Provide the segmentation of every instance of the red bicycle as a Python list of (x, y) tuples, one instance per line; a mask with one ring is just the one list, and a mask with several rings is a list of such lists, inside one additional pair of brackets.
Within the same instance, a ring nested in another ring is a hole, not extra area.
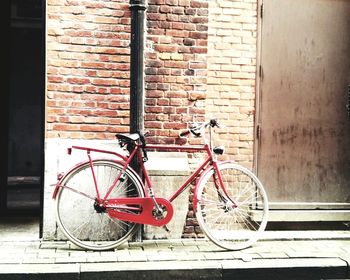
[[(216, 156), (224, 153), (223, 147), (213, 147), (211, 139), (212, 128), (219, 127), (218, 122), (214, 119), (206, 123), (194, 125), (179, 135), (184, 136), (191, 134), (204, 139), (204, 145), (147, 145), (144, 137), (141, 133), (129, 134), (116, 134), (120, 146), (128, 148), (129, 153), (125, 155), (116, 152), (87, 147), (73, 146), (67, 150), (70, 155), (73, 149), (86, 150), (88, 159), (72, 168), (58, 179), (53, 197), (56, 201), (57, 222), (64, 235), (73, 243), (80, 247), (90, 250), (107, 250), (117, 247), (129, 239), (142, 224), (164, 227), (173, 217), (173, 212), (172, 202), (191, 184), (195, 183), (193, 202), (193, 206), (199, 225), (208, 238), (220, 247), (230, 250), (240, 250), (248, 247), (258, 240), (266, 226), (268, 213), (268, 199), (262, 183), (250, 170), (232, 161), (218, 161)], [(152, 183), (144, 164), (149, 150), (158, 151), (177, 151), (192, 153), (199, 152), (206, 153), (205, 159), (169, 199), (157, 197), (152, 187)], [(93, 159), (91, 153), (115, 155), (116, 159)], [(138, 160), (144, 180), (130, 166), (134, 159)], [(208, 128), (210, 141), (206, 141), (206, 129)], [(75, 215), (79, 215), (79, 219), (71, 219)]]

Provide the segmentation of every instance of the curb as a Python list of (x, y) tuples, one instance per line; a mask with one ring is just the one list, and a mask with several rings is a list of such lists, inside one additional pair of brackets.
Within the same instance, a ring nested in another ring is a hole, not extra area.
[(44, 280), (48, 279), (53, 280), (98, 280), (102, 279), (107, 280), (123, 279), (130, 280), (150, 279), (154, 280), (167, 279), (203, 279), (224, 280), (228, 279), (243, 280), (257, 279), (262, 280), (271, 280), (276, 279), (291, 280), (350, 279), (349, 271), (347, 262), (339, 258), (298, 258), (294, 259), (268, 259), (254, 260), (250, 262), (246, 262), (239, 260), (205, 261), (166, 261), (144, 262), (83, 263), (69, 264), (25, 264), (21, 265), (15, 264), (0, 265), (0, 279), (9, 280), (21, 280), (25, 279), (36, 280)]

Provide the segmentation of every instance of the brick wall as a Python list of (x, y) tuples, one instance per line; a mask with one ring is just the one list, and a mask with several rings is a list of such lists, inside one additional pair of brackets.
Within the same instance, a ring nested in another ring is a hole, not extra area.
[[(130, 13), (126, 1), (100, 1), (50, 0), (47, 4), (48, 25), (47, 40), (47, 138), (106, 139), (113, 139), (115, 132), (127, 132), (129, 121), (129, 73)], [(186, 124), (191, 121), (200, 121), (204, 119), (207, 75), (206, 64), (208, 28), (208, 1), (174, 0), (150, 0), (147, 15), (146, 78), (146, 107), (145, 126), (152, 132), (148, 142), (165, 143), (174, 143), (178, 130), (186, 128)]]
[(187, 122), (203, 121), (205, 112), (204, 101), (206, 96), (207, 68), (208, 6), (208, 1), (174, 0), (150, 0), (147, 15), (147, 40), (146, 63), (146, 109), (145, 126), (151, 133), (152, 137), (147, 140), (153, 143), (175, 143), (179, 130), (187, 128)]
[(129, 132), (129, 60), (130, 14), (127, 3), (121, 0), (107, 1), (49, 0), (47, 6), (47, 138), (102, 139), (113, 139), (115, 132)]
[[(256, 0), (217, 0), (213, 1), (197, 0), (148, 0), (145, 72), (146, 90), (145, 127), (152, 133), (148, 141), (154, 143), (174, 143), (179, 130), (186, 128), (188, 122), (217, 117), (227, 126), (220, 131), (219, 139), (227, 148), (228, 154), (233, 155), (237, 161), (247, 164), (252, 163), (253, 151), (255, 96), (257, 5)], [(115, 132), (127, 132), (129, 128), (129, 73), (130, 13), (127, 2), (123, 0), (106, 1), (48, 0), (47, 8), (47, 138), (106, 139), (114, 139)]]
[(214, 0), (209, 2), (209, 17), (208, 58), (207, 62), (208, 72), (207, 94), (206, 105), (206, 113), (208, 117), (215, 116), (225, 125), (224, 129), (216, 130), (220, 134), (217, 138), (226, 147), (227, 155), (244, 165), (252, 168), (253, 155), (255, 100), (256, 54), (257, 18), (257, 0)]

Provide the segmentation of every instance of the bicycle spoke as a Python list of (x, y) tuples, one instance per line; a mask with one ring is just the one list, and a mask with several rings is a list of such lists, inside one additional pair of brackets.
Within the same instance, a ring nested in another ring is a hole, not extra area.
[(257, 197), (258, 193), (258, 191), (256, 191), (253, 193), (243, 201), (238, 204), (243, 205), (249, 204), (250, 205), (252, 204), (247, 202), (252, 201), (253, 201), (253, 199)]
[[(252, 228), (256, 230), (257, 228), (256, 226), (252, 224), (250, 220), (248, 219), (246, 215), (241, 214), (238, 212), (239, 213), (238, 217), (240, 217), (243, 224), (244, 223), (246, 225), (250, 225), (251, 227)], [(251, 228), (248, 226), (246, 226), (246, 228)]]
[(79, 236), (81, 236), (81, 234), (77, 234), (75, 233), (80, 233), (82, 232), (77, 230), (79, 230), (90, 223), (92, 218), (92, 216), (89, 217), (91, 218), (80, 225), (80, 226), (73, 230), (72, 231), (73, 234)]
[(95, 199), (95, 197), (93, 197), (83, 192), (77, 190), (66, 185), (63, 185), (59, 187), (64, 188), (73, 192), (77, 194), (82, 195), (94, 201)]
[(252, 187), (255, 187), (253, 186), (252, 186), (250, 182), (247, 182), (243, 190), (241, 192), (241, 188), (239, 188), (240, 192), (239, 190), (238, 198), (241, 197), (243, 197), (246, 193), (250, 191)]

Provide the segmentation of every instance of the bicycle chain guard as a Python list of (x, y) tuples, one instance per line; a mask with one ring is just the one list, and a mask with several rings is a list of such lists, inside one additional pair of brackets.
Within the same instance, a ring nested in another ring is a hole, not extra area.
[(172, 219), (173, 215), (173, 208), (171, 203), (167, 199), (161, 198), (155, 198), (155, 199), (159, 206), (164, 210), (165, 216), (163, 217), (157, 217), (154, 210), (155, 206), (153, 199), (149, 197), (142, 197), (144, 198), (136, 197), (127, 197), (125, 198), (120, 198), (110, 199), (106, 200), (105, 205), (106, 206), (108, 215), (113, 218), (125, 221), (156, 226), (164, 226)]

